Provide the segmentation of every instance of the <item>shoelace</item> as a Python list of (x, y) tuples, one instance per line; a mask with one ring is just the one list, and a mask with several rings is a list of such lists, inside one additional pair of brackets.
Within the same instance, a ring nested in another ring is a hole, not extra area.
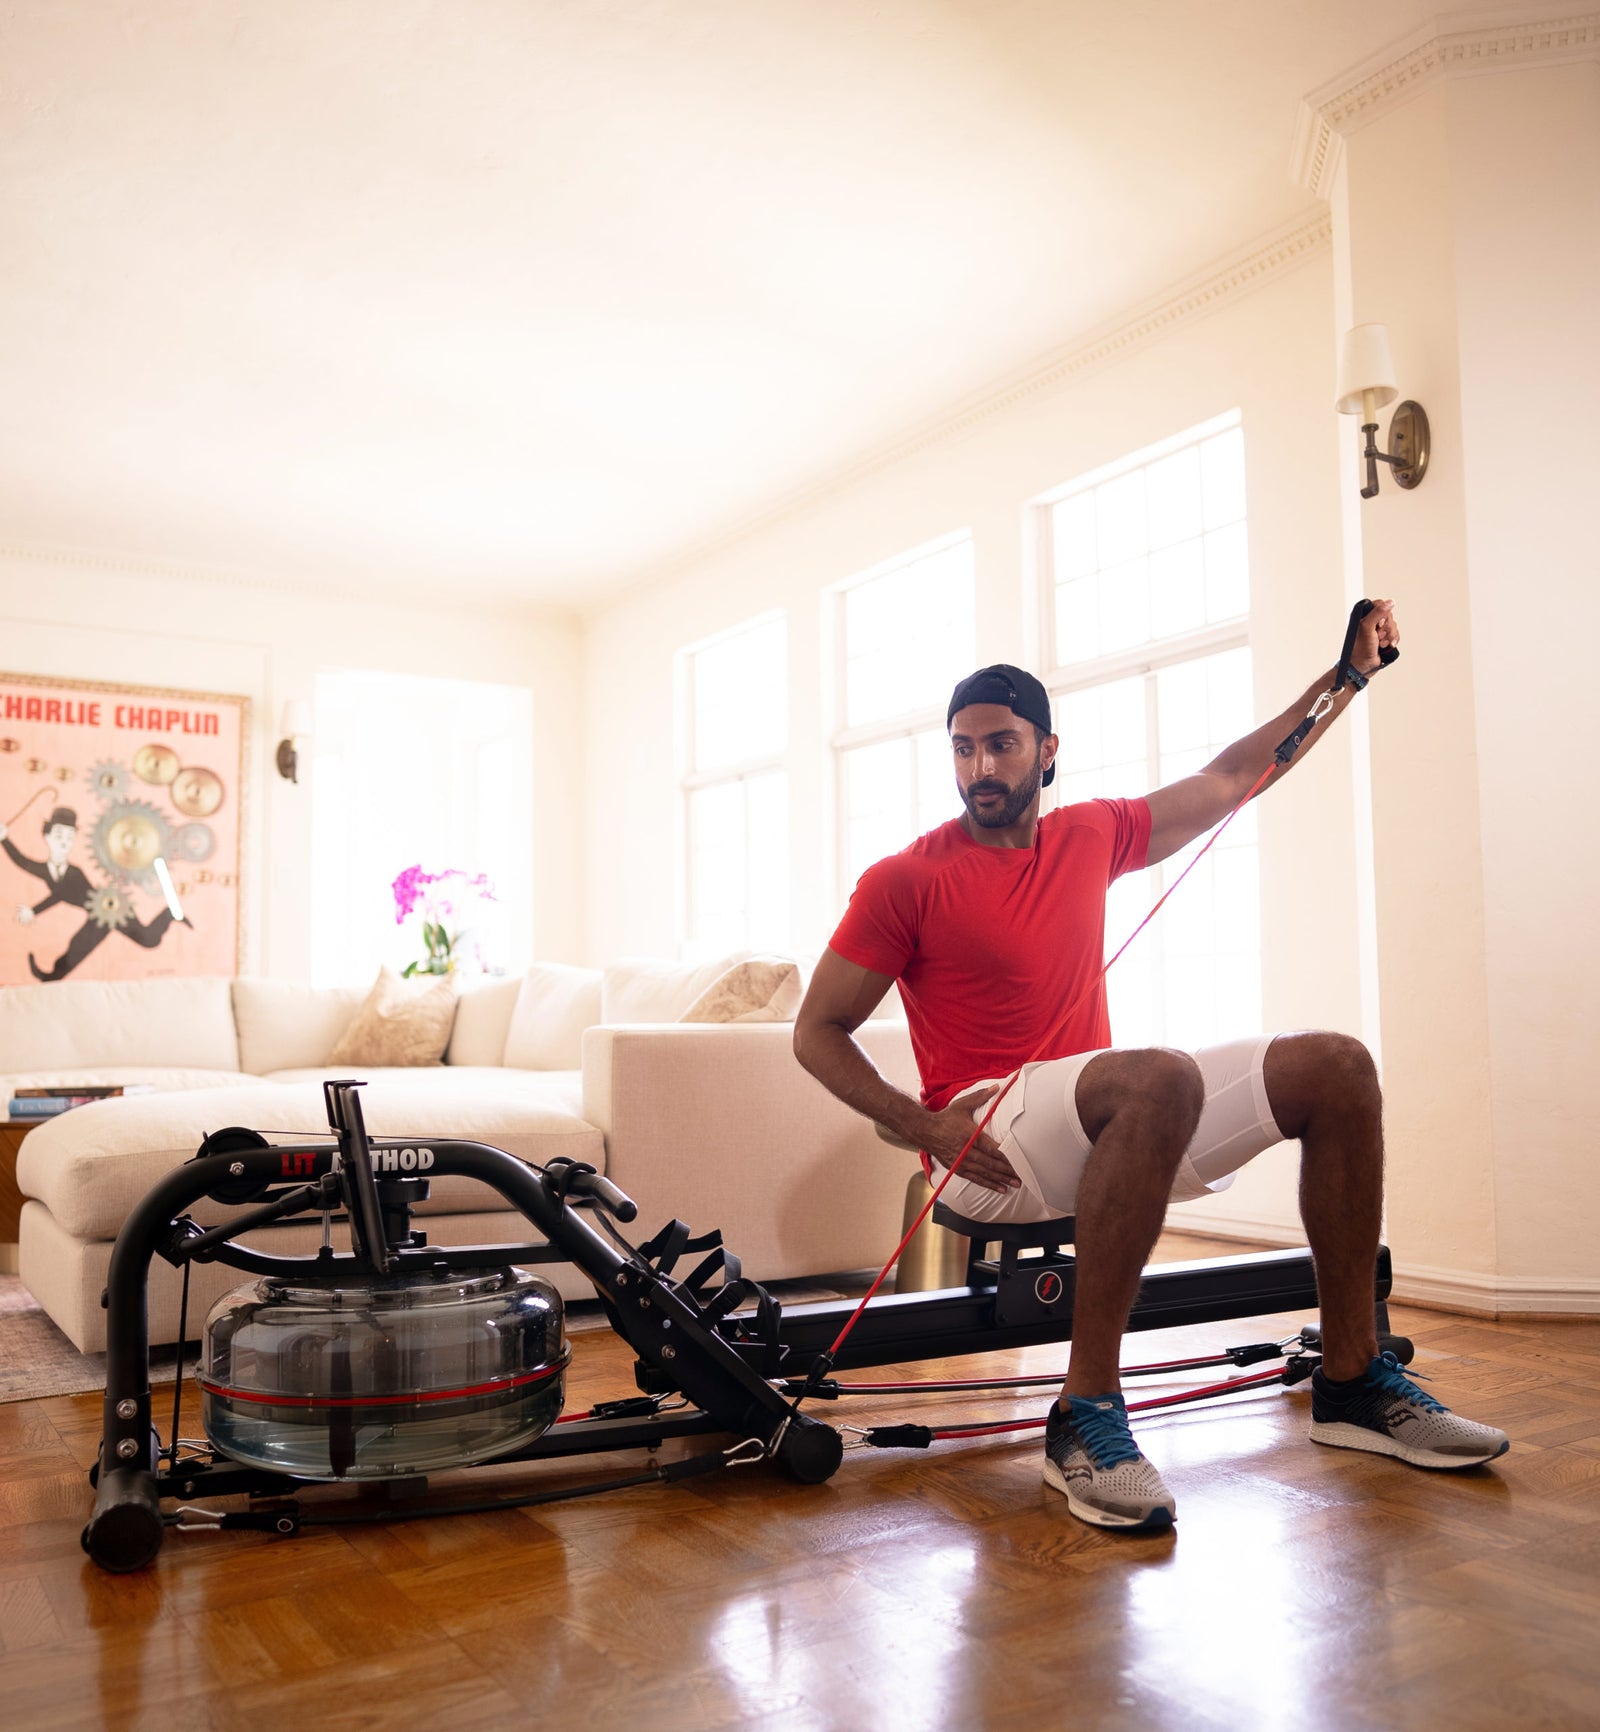
[(1140, 1453), (1133, 1441), (1125, 1411), (1118, 1406), (1102, 1407), (1095, 1403), (1072, 1398), (1071, 1422), (1096, 1468), (1109, 1469), (1125, 1462), (1138, 1460)]
[(1370, 1380), (1380, 1389), (1414, 1403), (1431, 1412), (1448, 1412), (1444, 1405), (1417, 1386), (1415, 1378), (1426, 1380), (1425, 1375), (1419, 1372), (1405, 1373), (1397, 1357), (1390, 1351), (1385, 1351), (1373, 1363), (1368, 1375)]

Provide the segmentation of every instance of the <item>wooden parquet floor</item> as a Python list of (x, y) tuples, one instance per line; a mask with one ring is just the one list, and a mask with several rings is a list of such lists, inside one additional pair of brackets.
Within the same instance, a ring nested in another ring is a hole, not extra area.
[[(99, 1422), (95, 1396), (68, 1397), (0, 1407), (0, 1724), (11, 1731), (94, 1726), (263, 1732), (432, 1725), (444, 1731), (500, 1727), (799, 1728), (1423, 1728), (1459, 1732), (1600, 1727), (1600, 1322), (1490, 1324), (1397, 1310), (1441, 1399), (1512, 1433), (1514, 1450), (1491, 1468), (1447, 1476), (1309, 1443), (1304, 1390), (1143, 1419), (1137, 1432), (1180, 1500), (1176, 1535), (1134, 1539), (1085, 1528), (1040, 1481), (1038, 1440), (939, 1444), (930, 1454), (857, 1451), (829, 1485), (803, 1489), (760, 1466), (566, 1506), (271, 1538), (243, 1533), (171, 1535), (155, 1567), (132, 1578), (102, 1575), (78, 1549)], [(631, 1390), (626, 1349), (599, 1332), (578, 1339), (571, 1405)], [(852, 1406), (851, 1420), (1041, 1412), (1044, 1402), (920, 1396)], [(1288, 1334), (1294, 1318), (1130, 1338), (1129, 1360)], [(559, 1465), (470, 1476), (473, 1494), (617, 1474), (639, 1459), (618, 1456), (576, 1469)], [(954, 1375), (1060, 1366), (1063, 1349), (948, 1362)]]

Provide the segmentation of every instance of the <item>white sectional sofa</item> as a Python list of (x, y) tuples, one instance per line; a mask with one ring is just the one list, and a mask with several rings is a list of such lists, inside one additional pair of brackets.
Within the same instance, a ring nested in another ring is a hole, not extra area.
[[(560, 1154), (594, 1163), (640, 1203), (640, 1238), (676, 1214), (700, 1231), (717, 1225), (756, 1279), (811, 1275), (876, 1264), (894, 1245), (911, 1157), (891, 1150), (798, 1068), (787, 1023), (683, 1024), (675, 1022), (716, 970), (625, 962), (603, 972), (538, 965), (520, 980), (492, 982), (463, 993), (443, 1065), (393, 1070), (327, 1065), (335, 1043), (366, 995), (364, 989), (317, 989), (261, 980), (155, 980), (127, 983), (70, 982), (0, 989), (0, 1089), (76, 1083), (145, 1083), (155, 1091), (78, 1108), (30, 1131), (18, 1156), (20, 1271), (25, 1285), (82, 1351), (104, 1346), (101, 1298), (112, 1242), (129, 1209), (161, 1176), (192, 1155), (206, 1132), (241, 1124), (281, 1141), (326, 1130), (319, 1082), (327, 1075), (361, 1076), (367, 1125), (376, 1135), (476, 1138), (538, 1163)], [(437, 1244), (527, 1242), (533, 1231), (495, 1195), (467, 1180), (437, 1180), (416, 1224)], [(877, 1020), (862, 1029), (863, 1044), (889, 1076), (914, 1087), (914, 1068), (903, 1023)], [(163, 1265), (151, 1277), (151, 1341), (177, 1336), (179, 1276)], [(260, 1228), (250, 1242), (294, 1255), (315, 1250), (321, 1224), (312, 1220)], [(219, 1264), (193, 1270), (189, 1329), (241, 1276)], [(589, 1297), (587, 1283), (568, 1265), (546, 1271), (568, 1297)], [(204, 1203), (193, 1212), (206, 1225), (228, 1218), (228, 1210)]]

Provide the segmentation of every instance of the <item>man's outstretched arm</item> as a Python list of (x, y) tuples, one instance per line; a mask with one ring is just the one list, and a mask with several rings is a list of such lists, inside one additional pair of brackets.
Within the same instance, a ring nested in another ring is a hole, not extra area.
[[(973, 1134), (975, 1113), (995, 1090), (975, 1091), (938, 1112), (929, 1109), (885, 1079), (853, 1036), (894, 982), (888, 976), (870, 971), (827, 949), (819, 962), (795, 1022), (794, 1051), (801, 1065), (841, 1101), (949, 1167)], [(961, 1176), (989, 1189), (1012, 1189), (1019, 1183), (1011, 1165), (986, 1133), (980, 1136), (961, 1165)]]
[[(1151, 865), (1175, 853), (1228, 815), (1272, 762), (1275, 748), (1303, 719), (1319, 695), (1330, 688), (1336, 671), (1329, 669), (1279, 715), (1232, 744), (1200, 771), (1149, 794), (1151, 833), (1147, 862)], [(1350, 663), (1362, 676), (1369, 676), (1382, 666), (1379, 651), (1399, 645), (1399, 630), (1391, 600), (1379, 600), (1360, 625)], [(1277, 768), (1262, 789), (1269, 788), (1313, 747), (1356, 694), (1356, 687), (1348, 685), (1334, 698), (1334, 707), (1308, 736), (1291, 764)]]

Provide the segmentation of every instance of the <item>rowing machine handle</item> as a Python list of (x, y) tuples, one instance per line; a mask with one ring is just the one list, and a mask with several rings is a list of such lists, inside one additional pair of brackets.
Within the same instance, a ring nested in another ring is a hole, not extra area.
[(629, 1223), (636, 1219), (638, 1212), (637, 1204), (616, 1185), (599, 1172), (580, 1172), (573, 1175), (568, 1186), (569, 1195), (589, 1195), (619, 1222)]

